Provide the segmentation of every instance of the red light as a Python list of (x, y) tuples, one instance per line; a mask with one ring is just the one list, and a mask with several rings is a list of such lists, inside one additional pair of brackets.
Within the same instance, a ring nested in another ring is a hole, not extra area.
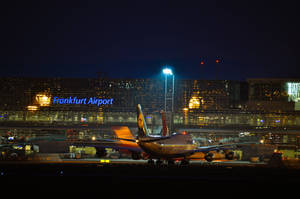
[(216, 59), (216, 63), (220, 63), (220, 60), (218, 59)]
[(204, 61), (201, 61), (200, 64), (203, 65), (204, 65)]

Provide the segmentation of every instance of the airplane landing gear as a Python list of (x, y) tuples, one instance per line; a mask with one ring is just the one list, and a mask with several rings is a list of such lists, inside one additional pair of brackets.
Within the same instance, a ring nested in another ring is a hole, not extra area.
[(149, 159), (148, 162), (149, 165), (154, 165), (154, 160), (153, 159)]
[(159, 158), (156, 162), (157, 167), (158, 166), (162, 165), (163, 161), (162, 162)]
[(185, 159), (183, 159), (180, 164), (182, 166), (190, 165), (189, 164), (189, 160)]
[(175, 165), (175, 161), (171, 159), (169, 160), (168, 161), (168, 166), (172, 166)]

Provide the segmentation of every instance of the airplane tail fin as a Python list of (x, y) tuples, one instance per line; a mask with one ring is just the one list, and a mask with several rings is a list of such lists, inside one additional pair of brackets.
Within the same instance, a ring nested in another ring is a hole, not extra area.
[(142, 110), (141, 106), (139, 103), (137, 106), (137, 114), (138, 130), (138, 136), (143, 137), (148, 136), (148, 132), (147, 127), (144, 116)]
[(163, 111), (161, 111), (162, 121), (162, 136), (166, 136), (168, 132), (168, 128), (166, 122), (165, 112)]
[(116, 137), (118, 138), (125, 139), (133, 140), (135, 139), (130, 130), (127, 126), (112, 126), (112, 128)]

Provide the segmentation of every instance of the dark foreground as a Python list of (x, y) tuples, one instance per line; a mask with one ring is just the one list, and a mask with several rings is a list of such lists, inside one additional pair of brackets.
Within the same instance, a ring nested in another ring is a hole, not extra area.
[[(126, 195), (138, 193), (150, 194), (156, 191), (164, 190), (165, 193), (172, 192), (172, 194), (184, 192), (192, 193), (199, 192), (204, 194), (208, 190), (216, 190), (214, 194), (218, 194), (218, 190), (227, 191), (231, 194), (245, 189), (249, 193), (265, 192), (269, 194), (273, 194), (284, 188), (287, 190), (291, 189), (300, 183), (300, 170), (295, 169), (260, 167), (252, 167), (234, 166), (236, 167), (206, 165), (204, 166), (195, 165), (170, 167), (164, 166), (159, 167), (155, 166), (127, 164), (60, 164), (55, 163), (51, 164), (15, 164), (0, 164), (0, 179), (2, 190), (13, 191), (17, 193), (35, 193), (39, 192), (48, 193), (55, 193), (62, 192), (76, 194), (87, 194), (100, 195), (104, 193), (116, 195), (123, 195), (125, 190)], [(266, 187), (273, 187), (271, 190)], [(22, 192), (17, 191), (22, 189)]]

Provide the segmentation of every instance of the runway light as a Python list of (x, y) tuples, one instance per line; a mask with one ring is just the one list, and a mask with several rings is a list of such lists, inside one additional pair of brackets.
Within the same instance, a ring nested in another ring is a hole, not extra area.
[(173, 73), (171, 69), (167, 68), (165, 68), (164, 70), (163, 68), (163, 73), (166, 75), (173, 75)]
[(101, 158), (100, 163), (110, 163), (110, 160), (105, 159), (107, 160), (103, 159), (102, 159)]

